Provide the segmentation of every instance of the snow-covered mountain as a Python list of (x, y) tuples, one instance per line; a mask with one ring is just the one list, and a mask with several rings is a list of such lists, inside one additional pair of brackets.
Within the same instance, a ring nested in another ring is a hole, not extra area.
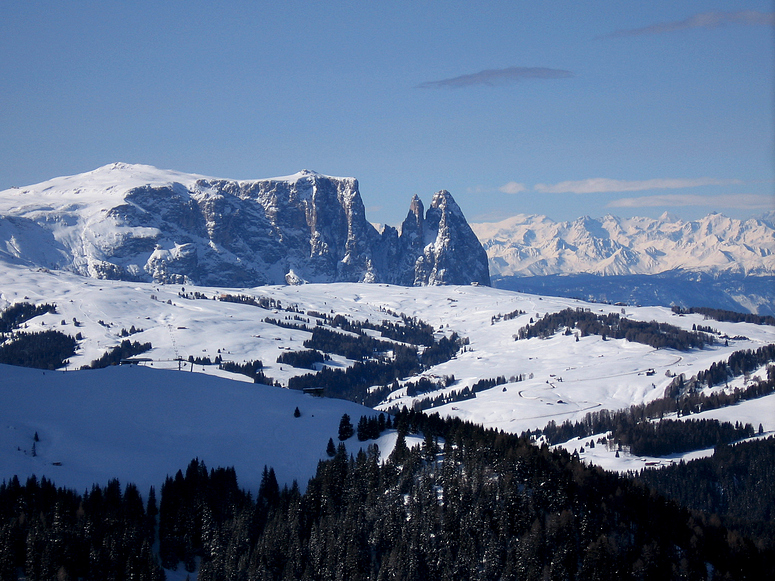
[(94, 278), (242, 287), (305, 282), (384, 282), (407, 285), (490, 283), (486, 255), (451, 195), (444, 190), (435, 194), (427, 213), (416, 196), (401, 230), (386, 226), (380, 233), (366, 218), (356, 179), (325, 176), (306, 170), (287, 177), (250, 181), (233, 181), (158, 169), (148, 166), (116, 163), (79, 175), (56, 178), (37, 185), (0, 191), (0, 258), (20, 264), (67, 270)]
[(775, 274), (775, 229), (770, 221), (756, 219), (742, 220), (732, 219), (719, 214), (711, 214), (697, 221), (685, 221), (666, 214), (657, 219), (641, 218), (623, 219), (609, 215), (599, 219), (583, 217), (571, 222), (555, 222), (544, 216), (519, 215), (497, 223), (481, 223), (471, 225), (486, 250), (492, 275), (511, 276), (543, 276), (559, 274), (592, 274), (610, 276), (642, 274), (655, 274), (679, 270), (758, 276)]

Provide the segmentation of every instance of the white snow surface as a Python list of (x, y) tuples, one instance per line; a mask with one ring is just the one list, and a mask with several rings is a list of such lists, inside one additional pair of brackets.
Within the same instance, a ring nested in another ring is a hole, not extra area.
[[(160, 370), (128, 365), (88, 371), (45, 371), (0, 365), (0, 463), (3, 479), (17, 474), (23, 482), (28, 475), (46, 476), (60, 486), (69, 486), (81, 491), (116, 477), (123, 484), (134, 482), (144, 494), (152, 484), (158, 491), (166, 476), (185, 469), (191, 460), (198, 457), (209, 467), (234, 466), (241, 486), (256, 492), (265, 465), (273, 467), (280, 483), (290, 484), (295, 478), (303, 490), (320, 460), (326, 458), (325, 450), (329, 437), (337, 441), (339, 421), (344, 412), (357, 419), (374, 411), (347, 401), (309, 396), (297, 391), (228, 380), (197, 373)], [(354, 436), (345, 443), (355, 451), (360, 444)], [(40, 436), (32, 456), (34, 434)], [(299, 407), (300, 417), (294, 418), (294, 408)]]
[[(153, 344), (147, 368), (118, 368), (96, 371), (44, 372), (0, 367), (0, 478), (35, 473), (53, 477), (58, 484), (82, 488), (114, 476), (143, 485), (157, 484), (197, 456), (211, 466), (235, 465), (242, 485), (256, 488), (264, 465), (273, 465), (281, 482), (305, 484), (324, 452), (329, 437), (336, 439), (339, 417), (346, 412), (355, 421), (372, 410), (343, 401), (311, 398), (292, 391), (243, 383), (247, 378), (218, 370), (216, 366), (187, 366), (180, 372), (175, 357), (220, 355), (237, 363), (262, 359), (265, 373), (285, 386), (291, 376), (309, 372), (275, 362), (280, 352), (301, 350), (310, 332), (283, 328), (264, 322), (265, 317), (293, 319), (294, 313), (229, 302), (180, 298), (181, 286), (91, 279), (60, 271), (37, 270), (0, 262), (0, 310), (15, 302), (55, 303), (59, 312), (36, 317), (26, 324), (26, 331), (53, 329), (83, 337), (69, 367), (75, 369), (90, 362), (121, 341), (120, 331), (134, 326), (144, 330), (129, 339)], [(623, 307), (550, 297), (542, 297), (479, 286), (401, 287), (377, 284), (336, 283), (235, 289), (185, 286), (185, 293), (200, 292), (212, 299), (226, 293), (272, 298), (306, 313), (311, 310), (377, 322), (396, 319), (389, 311), (423, 319), (438, 329), (438, 335), (455, 333), (468, 339), (466, 351), (424, 373), (430, 377), (455, 376), (450, 387), (412, 398), (401, 388), (376, 407), (413, 406), (420, 398), (463, 389), (483, 378), (523, 376), (527, 379), (477, 393), (477, 397), (430, 410), (514, 433), (545, 426), (549, 421), (580, 420), (587, 412), (604, 408), (616, 410), (662, 397), (674, 374), (693, 375), (737, 351), (775, 343), (775, 327), (705, 320), (701, 315), (678, 316), (663, 307), (626, 307), (624, 316), (641, 321), (659, 320), (690, 330), (694, 324), (709, 326), (730, 337), (746, 337), (684, 352), (592, 336), (579, 339), (559, 333), (547, 339), (514, 340), (514, 335), (532, 319), (569, 307), (621, 313)], [(772, 408), (753, 404), (730, 407), (726, 413), (751, 413), (754, 427), (772, 417)], [(518, 310), (527, 312), (511, 320), (493, 322), (491, 318)], [(41, 438), (36, 459), (29, 455), (35, 430)], [(353, 363), (336, 355), (330, 365), (347, 366)], [(303, 416), (295, 420), (291, 414), (298, 404)]]

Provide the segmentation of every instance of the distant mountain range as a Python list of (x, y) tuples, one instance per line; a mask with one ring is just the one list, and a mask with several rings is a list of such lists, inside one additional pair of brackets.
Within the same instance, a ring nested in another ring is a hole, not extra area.
[(711, 214), (697, 221), (686, 221), (664, 214), (659, 219), (639, 218), (623, 219), (609, 215), (599, 219), (584, 217), (571, 222), (555, 222), (544, 216), (519, 215), (497, 223), (472, 224), (487, 253), (494, 286), (507, 289), (612, 302), (691, 306), (707, 306), (769, 314), (775, 311), (775, 239), (774, 214), (770, 213), (761, 219), (737, 220), (718, 214)]
[(653, 274), (682, 270), (710, 273), (732, 273), (750, 276), (775, 275), (775, 230), (771, 222), (755, 219), (737, 220), (718, 214), (711, 214), (697, 221), (684, 221), (666, 214), (657, 219), (641, 218), (624, 219), (609, 215), (599, 219), (583, 217), (571, 222), (555, 222), (542, 215), (519, 215), (497, 223), (472, 224), (473, 229), (486, 249), (492, 274), (502, 276), (543, 276), (561, 274), (590, 274), (607, 276)]
[(250, 181), (226, 180), (162, 170), (150, 166), (115, 163), (84, 174), (58, 178), (28, 187), (0, 191), (0, 258), (31, 266), (64, 269), (95, 278), (240, 287), (308, 282), (383, 282), (409, 286), (447, 284), (490, 284), (486, 255), (451, 195), (445, 191), (436, 192), (427, 213), (416, 195), (400, 231), (389, 226), (378, 231), (366, 218), (356, 179), (325, 176), (306, 170), (287, 177)]

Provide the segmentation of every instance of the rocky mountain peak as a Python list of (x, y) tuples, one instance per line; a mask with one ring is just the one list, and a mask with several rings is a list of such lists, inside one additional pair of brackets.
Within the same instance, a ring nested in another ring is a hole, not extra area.
[(379, 232), (368, 222), (356, 179), (326, 176), (307, 169), (282, 178), (235, 181), (161, 170), (152, 167), (117, 163), (77, 176), (59, 178), (22, 190), (0, 191), (0, 259), (36, 266), (67, 269), (89, 277), (235, 287), (308, 282), (386, 282), (405, 285), (490, 283), (486, 256), (449, 192), (438, 192), (426, 214), (422, 201), (414, 195), (400, 234), (390, 226)]

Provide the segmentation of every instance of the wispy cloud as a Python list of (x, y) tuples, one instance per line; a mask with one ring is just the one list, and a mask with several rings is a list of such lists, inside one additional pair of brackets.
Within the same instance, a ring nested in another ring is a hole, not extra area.
[(760, 25), (771, 26), (775, 25), (775, 12), (769, 12), (765, 13), (751, 10), (733, 12), (709, 12), (694, 15), (684, 20), (658, 23), (642, 28), (618, 30), (601, 38), (618, 38), (645, 35), (660, 34), (696, 28), (714, 28), (726, 25)]
[(517, 194), (528, 190), (524, 184), (511, 181), (498, 188), (498, 191), (508, 194)]
[(507, 84), (527, 79), (557, 79), (573, 77), (573, 73), (565, 70), (546, 68), (522, 67), (507, 67), (509, 68), (484, 70), (479, 72), (441, 80), (424, 82), (417, 86), (417, 88), (461, 88), (479, 85), (492, 86)]
[(702, 206), (707, 206), (719, 208), (752, 209), (775, 209), (775, 197), (766, 195), (754, 194), (739, 194), (704, 196), (691, 194), (669, 194), (667, 195), (646, 196), (630, 198), (624, 198), (610, 202), (607, 206), (618, 208), (667, 207)]
[(677, 189), (713, 185), (730, 185), (743, 183), (738, 180), (726, 180), (711, 178), (685, 179), (656, 179), (637, 181), (629, 181), (604, 178), (593, 178), (577, 181), (566, 181), (555, 184), (535, 184), (534, 190), (544, 193), (564, 193), (585, 194), (650, 190), (659, 189)]

